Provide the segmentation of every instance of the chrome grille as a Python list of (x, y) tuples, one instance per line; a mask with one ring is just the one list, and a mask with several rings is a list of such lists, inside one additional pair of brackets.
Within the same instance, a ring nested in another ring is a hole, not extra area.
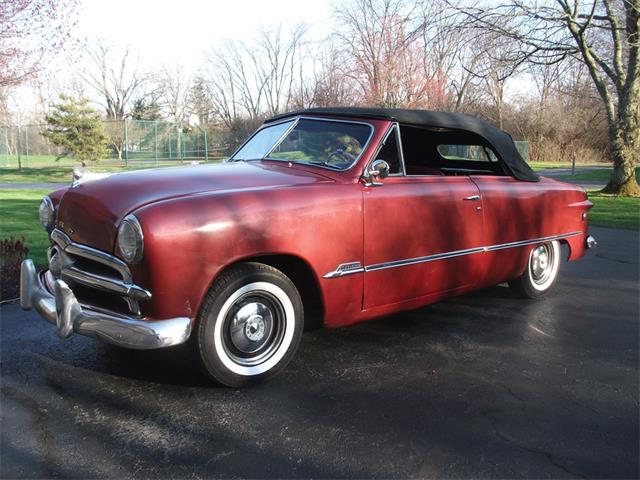
[[(49, 269), (54, 278), (59, 278), (68, 283), (78, 298), (79, 302), (84, 305), (104, 308), (104, 304), (109, 302), (109, 298), (125, 301), (127, 313), (139, 316), (140, 312), (139, 301), (151, 299), (151, 292), (133, 283), (131, 273), (126, 263), (119, 259), (105, 252), (83, 245), (72, 242), (66, 234), (56, 229), (51, 233), (52, 245), (48, 251)], [(113, 302), (114, 310), (118, 310), (117, 303)]]

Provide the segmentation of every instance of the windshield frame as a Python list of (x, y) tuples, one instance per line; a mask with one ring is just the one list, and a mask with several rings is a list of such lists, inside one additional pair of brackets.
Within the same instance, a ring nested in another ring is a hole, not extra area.
[[(339, 119), (302, 115), (286, 117), (276, 121), (262, 124), (259, 128), (242, 143), (226, 161), (227, 162), (246, 161), (244, 160), (237, 160), (233, 157), (262, 130), (266, 128), (293, 121), (292, 125), (282, 134), (274, 144), (265, 157), (256, 160), (262, 160), (286, 163), (291, 163), (304, 166), (321, 168), (336, 172), (346, 172), (352, 169), (358, 163), (369, 146), (375, 132), (375, 128), (373, 124), (365, 121)], [(338, 123), (358, 124), (368, 126), (370, 131), (360, 153), (347, 168), (337, 168), (332, 166), (300, 161), (271, 158), (268, 156), (289, 134), (298, 124), (301, 120), (320, 121)]]

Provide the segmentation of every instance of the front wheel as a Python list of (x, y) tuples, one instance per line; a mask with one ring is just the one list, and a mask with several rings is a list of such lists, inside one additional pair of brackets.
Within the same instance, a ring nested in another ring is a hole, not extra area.
[(520, 277), (509, 282), (509, 286), (521, 297), (533, 299), (540, 298), (553, 288), (556, 282), (559, 271), (561, 256), (561, 249), (559, 241), (553, 241), (534, 246), (530, 252), (526, 270)]
[(218, 382), (231, 387), (247, 386), (273, 376), (284, 368), (293, 357), (300, 343), (304, 323), (302, 302), (298, 291), (289, 278), (277, 269), (258, 263), (245, 263), (233, 267), (221, 275), (214, 283), (203, 303), (198, 319), (197, 346), (202, 363), (207, 373)]

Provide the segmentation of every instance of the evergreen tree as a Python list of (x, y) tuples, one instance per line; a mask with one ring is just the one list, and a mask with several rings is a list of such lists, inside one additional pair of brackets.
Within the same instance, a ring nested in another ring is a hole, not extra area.
[(60, 94), (60, 102), (54, 105), (51, 113), (46, 116), (47, 129), (41, 133), (55, 145), (63, 148), (63, 154), (56, 159), (66, 156), (71, 156), (81, 160), (84, 166), (86, 161), (98, 161), (107, 155), (107, 138), (102, 120), (98, 112), (90, 107), (86, 98), (77, 99), (64, 94)]
[(131, 118), (134, 120), (160, 120), (162, 117), (161, 107), (156, 98), (149, 98), (141, 97), (133, 101), (133, 107), (131, 113)]

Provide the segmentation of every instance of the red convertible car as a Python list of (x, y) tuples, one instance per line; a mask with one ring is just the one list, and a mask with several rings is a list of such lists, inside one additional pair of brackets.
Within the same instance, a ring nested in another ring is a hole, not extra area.
[(445, 298), (506, 281), (522, 297), (537, 298), (547, 293), (556, 282), (561, 261), (561, 243), (568, 246), (568, 260), (578, 259), (596, 242), (587, 232), (587, 212), (592, 206), (582, 188), (537, 176), (523, 160), (510, 135), (482, 121), (463, 114), (409, 110), (334, 108), (292, 112), (267, 120), (225, 163), (122, 173), (99, 179), (82, 178), (42, 199), (39, 216), (51, 239), (48, 269), (38, 274), (31, 259), (23, 261), (21, 276), (21, 307), (35, 310), (55, 325), (63, 339), (75, 332), (133, 349), (163, 348), (191, 341), (209, 375), (225, 385), (237, 387), (261, 380), (283, 369), (297, 350), (305, 326), (340, 327), (432, 303)]

